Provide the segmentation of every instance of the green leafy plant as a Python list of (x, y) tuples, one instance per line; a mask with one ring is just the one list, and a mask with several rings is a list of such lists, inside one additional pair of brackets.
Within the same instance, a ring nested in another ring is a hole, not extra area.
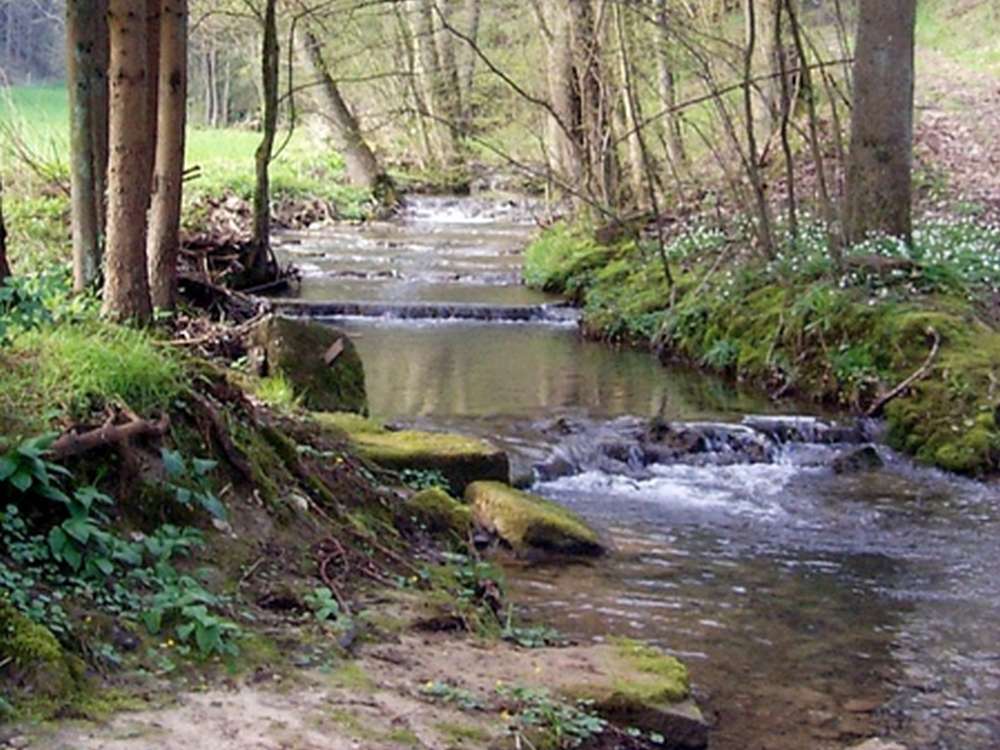
[(332, 591), (326, 587), (319, 587), (304, 596), (305, 601), (312, 611), (317, 621), (321, 623), (337, 619), (341, 613), (341, 608)]
[(164, 485), (173, 492), (178, 503), (187, 508), (197, 506), (207, 511), (216, 519), (225, 520), (227, 515), (225, 508), (212, 489), (209, 475), (217, 467), (217, 462), (205, 459), (194, 459), (188, 462), (179, 452), (163, 448), (160, 453), (168, 479)]
[(515, 717), (512, 732), (520, 735), (532, 729), (543, 732), (556, 748), (575, 748), (606, 730), (608, 725), (607, 721), (592, 712), (592, 705), (584, 700), (573, 705), (553, 698), (548, 690), (528, 687), (511, 687), (502, 685), (497, 687), (497, 693), (508, 705), (507, 711)]
[(405, 469), (399, 474), (403, 483), (412, 489), (419, 491), (427, 489), (439, 488), (450, 491), (450, 483), (440, 470), (433, 469), (429, 470), (413, 469)]
[(420, 692), (425, 697), (445, 703), (456, 705), (461, 709), (467, 711), (478, 711), (485, 710), (486, 706), (482, 700), (469, 690), (437, 681), (427, 683), (421, 687)]

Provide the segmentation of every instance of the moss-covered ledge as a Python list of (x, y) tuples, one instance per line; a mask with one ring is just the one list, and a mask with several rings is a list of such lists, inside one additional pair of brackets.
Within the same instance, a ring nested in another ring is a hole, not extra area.
[(385, 468), (396, 471), (411, 470), (438, 471), (447, 479), (453, 492), (460, 496), (471, 482), (483, 480), (509, 481), (510, 467), (507, 454), (487, 441), (461, 435), (410, 430), (393, 431), (372, 420), (354, 414), (336, 413), (317, 413), (312, 416), (321, 426), (338, 432), (351, 443), (363, 457)]
[(66, 653), (54, 636), (47, 628), (33, 622), (17, 611), (9, 601), (0, 598), (0, 683), (0, 693), (21, 699), (30, 713), (32, 703), (49, 703), (73, 699), (83, 678), (83, 666), (80, 660)]
[(480, 525), (494, 532), (518, 554), (529, 556), (540, 553), (561, 555), (600, 556), (607, 550), (598, 534), (573, 512), (557, 504), (537, 496), (514, 489), (501, 482), (485, 481), (472, 484), (466, 489), (465, 497)]

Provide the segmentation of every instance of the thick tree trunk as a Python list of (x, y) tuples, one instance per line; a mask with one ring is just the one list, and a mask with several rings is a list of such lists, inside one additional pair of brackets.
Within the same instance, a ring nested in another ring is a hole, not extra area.
[(312, 31), (307, 29), (303, 34), (303, 46), (306, 57), (314, 74), (322, 83), (319, 90), (325, 104), (325, 114), (332, 126), (336, 146), (344, 157), (349, 184), (374, 192), (385, 180), (385, 173), (381, 169), (374, 153), (365, 140), (357, 120), (344, 99), (324, 60), (320, 42)]
[(0, 286), (2, 286), (5, 279), (11, 275), (11, 271), (7, 256), (7, 233), (3, 210), (3, 187), (2, 178), (0, 178)]
[(159, 100), (157, 134), (147, 251), (151, 297), (154, 307), (169, 310), (174, 308), (176, 300), (178, 255), (185, 142), (187, 85), (187, 46), (188, 0), (163, 0), (160, 26)]
[(72, 228), (74, 289), (79, 293), (96, 283), (100, 274), (101, 253), (99, 212), (101, 203), (98, 197), (95, 125), (95, 101), (94, 90), (97, 83), (96, 59), (97, 33), (97, 2), (93, 0), (68, 0), (66, 7), (67, 72), (70, 109), (71, 223)]
[(255, 154), (256, 183), (253, 199), (253, 237), (254, 251), (249, 270), (252, 279), (257, 283), (266, 279), (271, 254), (270, 237), (271, 224), (270, 215), (270, 185), (269, 172), (277, 132), (279, 99), (279, 57), (280, 53), (277, 28), (276, 9), (277, 0), (267, 0), (264, 15), (262, 58), (262, 84), (263, 96), (262, 119), (262, 140)]
[(137, 4), (131, 0), (109, 0), (110, 71), (110, 144), (107, 248), (105, 262), (104, 313), (115, 320), (143, 323), (150, 319), (152, 310), (150, 301), (146, 257), (146, 213), (149, 196), (149, 151), (147, 118), (147, 22), (144, 2)]
[(916, 17), (916, 0), (861, 0), (859, 7), (859, 26), (853, 77), (855, 92), (847, 175), (846, 235), (849, 242), (859, 242), (872, 233), (884, 233), (910, 242), (912, 238), (912, 181), (914, 94), (914, 41)]

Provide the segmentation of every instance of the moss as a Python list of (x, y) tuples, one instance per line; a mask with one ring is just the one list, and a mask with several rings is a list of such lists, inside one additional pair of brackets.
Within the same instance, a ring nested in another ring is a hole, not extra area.
[(471, 509), (454, 499), (441, 489), (433, 488), (422, 491), (409, 500), (404, 508), (412, 514), (432, 532), (442, 534), (453, 533), (462, 538), (468, 537), (473, 521)]
[(615, 646), (617, 653), (628, 667), (634, 670), (640, 677), (618, 678), (615, 683), (615, 690), (643, 702), (665, 702), (674, 703), (686, 699), (690, 693), (690, 682), (687, 667), (677, 659), (661, 652), (652, 646), (630, 639), (615, 640)]
[[(267, 391), (274, 397), (276, 389), (273, 384), (280, 383), (285, 391), (290, 387), (294, 389), (295, 397), (289, 399), (290, 394), (286, 393), (281, 397), (287, 402), (296, 403), (298, 399), (309, 409), (366, 413), (368, 408), (363, 365), (354, 345), (345, 334), (331, 327), (314, 322), (273, 316), (265, 320), (255, 328), (250, 337), (252, 345), (263, 352), (269, 378), (278, 378)], [(326, 356), (337, 347), (342, 350), (329, 365)]]
[(468, 743), (472, 746), (484, 746), (491, 740), (491, 734), (483, 728), (471, 724), (443, 721), (434, 725), (434, 729), (452, 744), (462, 746)]
[(3, 691), (37, 699), (59, 700), (69, 698), (77, 691), (82, 674), (82, 668), (78, 661), (65, 653), (54, 635), (44, 626), (33, 622), (18, 612), (10, 602), (0, 599), (0, 663), (6, 662), (6, 671), (12, 690)]
[(465, 496), (479, 522), (492, 529), (517, 552), (524, 553), (534, 550), (559, 554), (582, 555), (600, 555), (605, 551), (595, 531), (572, 512), (550, 501), (512, 488), (499, 482), (476, 482), (467, 488)]
[(407, 469), (439, 471), (448, 481), (452, 490), (460, 494), (471, 482), (490, 479), (504, 481), (509, 479), (509, 461), (507, 455), (486, 441), (454, 434), (413, 431), (390, 431), (371, 421), (353, 415), (335, 414), (315, 414), (318, 423), (347, 435), (356, 450), (365, 458), (388, 469), (399, 471)]

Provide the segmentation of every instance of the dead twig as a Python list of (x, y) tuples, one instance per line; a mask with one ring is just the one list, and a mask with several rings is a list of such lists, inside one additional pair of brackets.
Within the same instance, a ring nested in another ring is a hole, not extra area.
[(938, 355), (941, 343), (941, 338), (938, 332), (932, 327), (928, 327), (926, 334), (933, 338), (932, 348), (926, 360), (920, 368), (894, 388), (875, 402), (866, 412), (866, 416), (873, 417), (880, 415), (886, 405), (904, 393), (912, 386), (927, 375)]

